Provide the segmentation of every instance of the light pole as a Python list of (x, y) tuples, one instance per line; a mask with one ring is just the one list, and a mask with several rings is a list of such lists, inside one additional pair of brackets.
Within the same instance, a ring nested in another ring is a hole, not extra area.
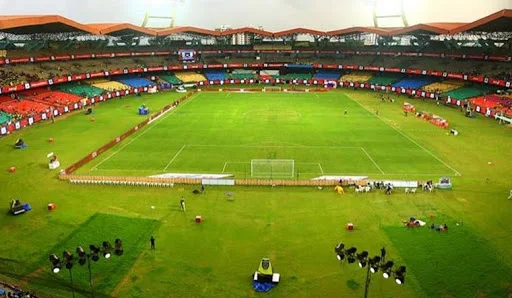
[[(94, 282), (91, 267), (91, 260), (96, 263), (100, 259), (99, 255), (102, 251), (104, 259), (109, 259), (111, 256), (112, 247), (108, 241), (103, 241), (101, 247), (91, 244), (89, 247), (90, 251), (88, 254), (80, 245), (76, 249), (76, 253), (78, 257), (78, 264), (83, 267), (87, 262), (87, 266), (89, 274), (89, 281), (91, 288), (91, 296), (94, 298), (95, 294)], [(74, 287), (72, 274), (72, 270), (74, 262), (74, 256), (69, 251), (65, 250), (63, 253), (63, 257), (65, 266), (69, 271), (73, 298), (75, 297)], [(55, 253), (49, 256), (53, 273), (59, 273), (61, 268), (62, 263)], [(115, 239), (114, 255), (121, 256), (124, 252), (121, 239)]]
[(354, 263), (357, 258), (359, 267), (363, 268), (367, 267), (365, 285), (365, 290), (364, 297), (367, 298), (371, 281), (371, 276), (379, 271), (379, 269), (383, 271), (383, 278), (388, 279), (393, 272), (395, 278), (395, 282), (399, 285), (403, 285), (405, 282), (405, 278), (406, 266), (401, 266), (395, 270), (391, 270), (394, 265), (393, 261), (386, 261), (386, 252), (385, 248), (381, 248), (381, 255), (369, 258), (369, 254), (366, 250), (356, 255), (357, 248), (353, 247), (346, 249), (344, 243), (340, 243), (334, 248), (337, 260), (342, 261), (346, 258), (349, 264)]

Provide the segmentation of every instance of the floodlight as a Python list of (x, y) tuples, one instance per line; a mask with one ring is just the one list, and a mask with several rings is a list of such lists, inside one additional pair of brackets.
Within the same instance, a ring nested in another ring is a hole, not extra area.
[(99, 260), (99, 256), (100, 248), (95, 246), (91, 244), (89, 247), (91, 251), (91, 259), (95, 262), (97, 262)]
[(64, 250), (66, 251), (63, 251), (63, 256), (65, 264), (66, 269), (68, 269), (70, 270), (73, 266), (74, 257), (73, 256), (68, 250)]
[(379, 264), (381, 260), (381, 257), (377, 256), (375, 256), (369, 260), (370, 266), (370, 272), (372, 273), (376, 273), (379, 269)]
[(49, 257), (49, 259), (52, 265), (52, 272), (55, 273), (59, 273), (61, 268), (61, 262), (57, 255), (55, 254), (51, 254)]
[(387, 279), (390, 277), (391, 273), (391, 268), (393, 267), (394, 263), (391, 261), (387, 261), (382, 267), (383, 272), (383, 276), (386, 280)]
[(366, 251), (364, 251), (357, 255), (357, 259), (359, 260), (359, 266), (360, 268), (364, 268), (366, 266), (367, 262), (368, 252)]
[(406, 267), (404, 266), (400, 266), (395, 272), (395, 280), (397, 284), (401, 285), (405, 283), (405, 277)]
[(105, 259), (109, 259), (111, 255), (110, 250), (111, 252), (111, 246), (109, 242), (105, 241), (103, 241), (102, 246), (103, 255)]
[(84, 250), (80, 245), (78, 248), (77, 246), (76, 252), (78, 255), (79, 260), (78, 262), (81, 266), (85, 265), (86, 261), (86, 254)]
[(123, 253), (122, 240), (118, 239), (116, 239), (115, 242), (114, 253), (119, 256), (121, 256)]
[(343, 243), (339, 243), (335, 248), (336, 249), (334, 249), (337, 254), (341, 253), (342, 252), (343, 252), (345, 245)]

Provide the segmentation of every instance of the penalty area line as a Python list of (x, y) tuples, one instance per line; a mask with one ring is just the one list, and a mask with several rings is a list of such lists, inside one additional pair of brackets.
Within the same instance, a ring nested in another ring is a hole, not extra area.
[(384, 171), (380, 168), (380, 167), (375, 161), (363, 147), (361, 147), (361, 149), (375, 166), (381, 173), (385, 175)]
[[(138, 134), (127, 143), (125, 144), (117, 150), (94, 166), (91, 170), (97, 170), (100, 165), (107, 161), (121, 151), (126, 147), (142, 136), (144, 135), (161, 122), (168, 117), (173, 114), (181, 107), (185, 105), (191, 101), (198, 96), (200, 94), (196, 94), (184, 103), (173, 108), (169, 110), (155, 119), (150, 123), (147, 124), (144, 131)], [(152, 126), (148, 127), (148, 126), (152, 124), (154, 124)], [(157, 122), (156, 121), (156, 120), (161, 120)]]
[(186, 145), (183, 145), (181, 148), (174, 156), (162, 171), (166, 171), (168, 168), (181, 153), (184, 149), (185, 149)]
[(442, 160), (424, 147), (422, 146), (410, 137), (400, 130), (398, 128), (394, 127), (384, 120), (381, 116), (377, 115), (376, 115), (368, 108), (362, 104), (352, 98), (351, 96), (347, 95), (347, 97), (367, 111), (372, 115), (380, 120), (386, 124), (391, 128), (396, 131), (404, 137), (424, 151), (428, 154), (435, 158), (438, 161), (448, 168), (453, 171), (456, 176), (462, 176), (459, 172), (444, 161)]

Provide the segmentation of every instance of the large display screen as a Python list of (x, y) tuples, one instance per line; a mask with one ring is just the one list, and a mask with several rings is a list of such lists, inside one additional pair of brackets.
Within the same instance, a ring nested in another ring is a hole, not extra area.
[(184, 62), (195, 62), (196, 58), (196, 51), (191, 49), (181, 49), (183, 50), (179, 50), (178, 55), (179, 53), (179, 59)]

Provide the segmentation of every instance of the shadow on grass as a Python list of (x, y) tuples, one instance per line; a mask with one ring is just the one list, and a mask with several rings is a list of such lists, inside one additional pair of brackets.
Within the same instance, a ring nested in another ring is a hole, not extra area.
[[(109, 259), (101, 259), (97, 262), (91, 262), (91, 268), (96, 294), (107, 297), (129, 271), (142, 251), (146, 248), (150, 236), (159, 225), (159, 221), (148, 219), (126, 217), (108, 214), (95, 214), (46, 253), (42, 255), (38, 262), (30, 265), (30, 275), (13, 274), (13, 278), (20, 279), (27, 279), (30, 284), (51, 289), (59, 289), (70, 291), (71, 287), (67, 269), (58, 274), (51, 273), (47, 256), (54, 253), (60, 256), (64, 250), (69, 250), (73, 255), (78, 246), (82, 246), (88, 252), (90, 243), (100, 247), (101, 241), (109, 241), (112, 245), (117, 237), (123, 241), (124, 254), (118, 257), (114, 255)], [(76, 262), (72, 270), (75, 291), (90, 293), (89, 275), (87, 265), (81, 266)], [(38, 274), (42, 267), (42, 273)]]
[(402, 227), (384, 227), (385, 232), (398, 250), (406, 264), (408, 274), (413, 274), (428, 297), (480, 297), (483, 293), (484, 297), (506, 297), (511, 291), (505, 286), (512, 275), (512, 269), (502, 262), (487, 241), (476, 237), (470, 230), (463, 225), (457, 225), (453, 222), (448, 222), (449, 232), (438, 232), (425, 227), (414, 229), (409, 229)]

